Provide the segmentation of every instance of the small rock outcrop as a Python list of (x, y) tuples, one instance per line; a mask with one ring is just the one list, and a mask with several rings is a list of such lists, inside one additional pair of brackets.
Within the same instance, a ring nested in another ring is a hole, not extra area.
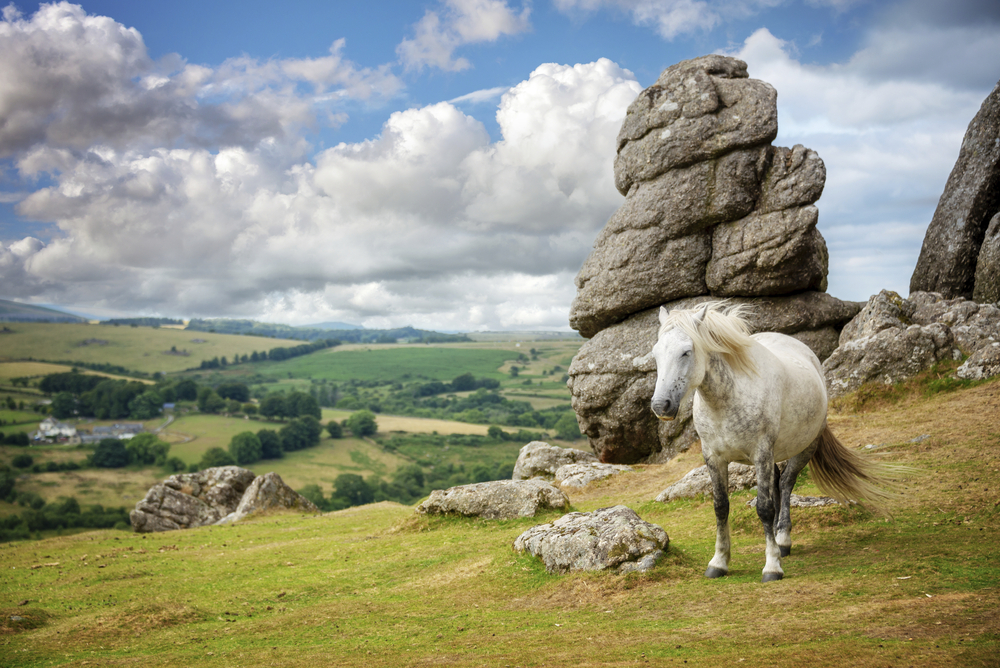
[(253, 472), (236, 466), (213, 467), (196, 473), (176, 474), (153, 486), (130, 514), (133, 530), (138, 533), (165, 531), (232, 522), (258, 511), (276, 507), (293, 508), (308, 512), (319, 512), (311, 502), (287, 487), (277, 474), (270, 473), (258, 478)]
[(576, 279), (578, 291), (570, 312), (570, 325), (588, 339), (568, 371), (579, 425), (602, 463), (661, 462), (687, 447), (696, 438), (684, 415), (674, 423), (659, 423), (648, 408), (655, 372), (646, 356), (656, 339), (658, 307), (685, 308), (707, 299), (728, 298), (757, 307), (756, 331), (777, 331), (798, 337), (824, 359), (837, 345), (840, 330), (862, 307), (826, 295), (828, 257), (825, 242), (816, 227), (819, 213), (814, 205), (823, 191), (826, 173), (822, 159), (806, 147), (781, 148), (770, 145), (777, 133), (776, 90), (765, 82), (749, 78), (745, 62), (715, 54), (672, 65), (630, 105), (618, 137), (614, 182), (626, 199), (598, 236)]
[(839, 346), (823, 365), (831, 398), (854, 391), (867, 382), (895, 383), (915, 375), (944, 359), (960, 359), (964, 354), (971, 357), (959, 368), (958, 375), (965, 378), (986, 378), (1000, 373), (1000, 308), (961, 298), (946, 299), (939, 293), (915, 292), (905, 300), (893, 291), (884, 290), (871, 298), (862, 311), (842, 331)]
[(453, 487), (446, 490), (434, 490), (427, 499), (417, 506), (416, 512), (420, 514), (452, 514), (489, 519), (513, 519), (523, 517), (532, 517), (540, 511), (549, 509), (564, 510), (569, 507), (569, 500), (563, 492), (544, 480), (532, 479), (528, 480), (505, 480), (477, 483)]
[(196, 473), (176, 474), (153, 486), (129, 515), (134, 532), (142, 533), (190, 528), (214, 524), (230, 513), (234, 512), (242, 499), (244, 493), (256, 476), (250, 471), (236, 466), (213, 467)]
[[(705, 464), (692, 470), (677, 482), (669, 486), (654, 499), (658, 502), (666, 502), (681, 498), (693, 498), (699, 495), (713, 496), (713, 491), (708, 469)], [(753, 466), (732, 462), (728, 466), (729, 483), (728, 487), (730, 493), (742, 490), (750, 489), (756, 486), (756, 474)]]
[(278, 474), (270, 472), (254, 479), (247, 488), (239, 504), (233, 512), (220, 519), (218, 524), (224, 524), (236, 522), (250, 515), (276, 508), (290, 509), (304, 512), (315, 513), (320, 511), (314, 504), (287, 485)]
[(1000, 297), (1000, 276), (997, 272), (998, 230), (997, 215), (1000, 211), (1000, 83), (997, 84), (968, 126), (959, 154), (926, 233), (918, 261), (910, 282), (910, 292), (937, 292), (946, 299), (971, 298), (980, 303), (995, 303)]
[(579, 489), (599, 480), (623, 473), (635, 471), (631, 467), (624, 465), (607, 464), (596, 462), (587, 463), (562, 465), (556, 472), (555, 481), (562, 488), (570, 488)]
[(549, 572), (562, 573), (581, 570), (594, 571), (613, 569), (621, 573), (650, 570), (663, 557), (669, 545), (669, 536), (660, 526), (643, 521), (632, 509), (623, 506), (599, 509), (591, 513), (574, 512), (566, 515), (554, 522), (534, 527), (521, 534), (515, 541), (513, 547), (517, 552), (527, 552), (541, 559)]
[(569, 464), (596, 462), (597, 458), (593, 453), (569, 448), (560, 448), (541, 441), (532, 441), (521, 448), (515, 464), (512, 479), (517, 480), (524, 480), (534, 478), (554, 479), (557, 471), (560, 467)]

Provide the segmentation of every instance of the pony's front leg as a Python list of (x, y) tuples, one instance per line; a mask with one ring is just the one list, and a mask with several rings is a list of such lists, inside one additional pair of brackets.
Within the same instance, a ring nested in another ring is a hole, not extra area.
[(782, 579), (784, 574), (780, 564), (781, 554), (775, 536), (775, 518), (777, 514), (780, 500), (780, 493), (777, 485), (778, 479), (770, 448), (765, 448), (765, 454), (758, 457), (755, 463), (758, 490), (757, 503), (757, 512), (764, 529), (766, 542), (765, 554), (766, 560), (762, 575), (762, 582), (768, 582)]
[(717, 531), (715, 553), (704, 575), (709, 578), (717, 578), (728, 574), (731, 551), (731, 543), (729, 522), (728, 473), (728, 462), (705, 458), (712, 484), (714, 509), (716, 517)]

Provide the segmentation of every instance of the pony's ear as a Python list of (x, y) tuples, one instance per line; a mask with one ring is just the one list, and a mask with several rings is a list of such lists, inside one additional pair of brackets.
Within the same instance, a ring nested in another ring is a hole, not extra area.
[(706, 316), (710, 306), (710, 303), (705, 303), (703, 307), (695, 318), (696, 323), (701, 324)]
[(661, 306), (658, 313), (659, 322), (662, 326), (667, 321), (669, 314), (665, 307)]

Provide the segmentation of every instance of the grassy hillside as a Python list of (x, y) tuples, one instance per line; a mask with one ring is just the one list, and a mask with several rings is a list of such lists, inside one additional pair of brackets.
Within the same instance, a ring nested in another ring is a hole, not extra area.
[(418, 518), (408, 506), (377, 504), (319, 516), (270, 515), (231, 526), (142, 536), (109, 530), (0, 546), (0, 607), (4, 665), (33, 666), (106, 665), (307, 666), (603, 666), (629, 663), (688, 666), (996, 666), (1000, 640), (995, 619), (1000, 609), (1000, 428), (1000, 381), (946, 394), (915, 395), (873, 412), (834, 414), (830, 421), (841, 439), (854, 446), (873, 445), (870, 456), (921, 468), (907, 480), (889, 518), (858, 509), (835, 507), (793, 510), (793, 554), (784, 560), (786, 579), (762, 586), (763, 538), (747, 492), (733, 496), (733, 559), (731, 576), (713, 581), (701, 577), (714, 545), (714, 517), (710, 499), (657, 503), (650, 499), (700, 461), (694, 449), (667, 465), (649, 466), (570, 495), (575, 511), (623, 503), (666, 529), (672, 539), (667, 558), (648, 574), (547, 574), (536, 559), (515, 554), (510, 546), (519, 533), (556, 515), (507, 522)]
[(45, 307), (0, 299), (0, 322), (33, 321), (72, 322), (87, 322), (85, 318)]
[(0, 335), (0, 361), (27, 360), (67, 361), (89, 363), (108, 363), (147, 373), (161, 372), (168, 373), (199, 366), (201, 361), (223, 356), (230, 359), (237, 354), (241, 355), (289, 345), (288, 341), (267, 338), (195, 332), (166, 328), (91, 325), (85, 324), (11, 323), (7, 325), (11, 332)]

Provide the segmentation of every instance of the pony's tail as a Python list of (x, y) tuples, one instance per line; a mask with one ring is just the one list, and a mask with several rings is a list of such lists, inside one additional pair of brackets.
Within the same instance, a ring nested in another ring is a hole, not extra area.
[(860, 503), (864, 502), (879, 510), (884, 510), (888, 501), (898, 496), (898, 491), (891, 480), (906, 472), (906, 467), (892, 465), (870, 461), (843, 445), (827, 425), (820, 437), (820, 443), (810, 462), (810, 471), (813, 479), (824, 493), (842, 503), (855, 502)]

